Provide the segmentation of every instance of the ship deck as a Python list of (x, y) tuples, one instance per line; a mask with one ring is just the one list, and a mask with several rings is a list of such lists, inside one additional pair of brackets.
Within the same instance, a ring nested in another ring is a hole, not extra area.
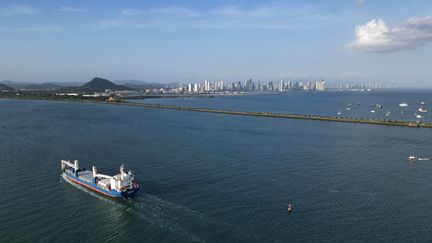
[(103, 186), (106, 187), (110, 187), (111, 183), (110, 179), (105, 178), (100, 180), (99, 179), (98, 184)]
[[(85, 171), (80, 171), (78, 174), (81, 179), (90, 183), (94, 183), (94, 181), (93, 172), (88, 170), (83, 170)], [(105, 187), (109, 187), (111, 183), (110, 180), (111, 179), (104, 178), (102, 179), (100, 179), (97, 184), (102, 186)]]
[(88, 181), (89, 182), (93, 182), (94, 180), (93, 174), (92, 171), (84, 170), (85, 171), (80, 171), (78, 172), (78, 176), (83, 179)]
[(75, 175), (74, 169), (70, 168), (65, 171), (68, 178), (76, 183), (80, 184), (85, 187), (89, 188), (99, 193), (101, 193), (107, 196), (114, 197), (134, 197), (138, 189), (138, 185), (134, 185), (134, 187), (132, 190), (128, 190), (124, 196), (120, 190), (111, 189), (111, 179), (107, 178), (98, 178), (96, 185), (93, 175), (93, 171), (83, 169), (78, 171), (79, 180), (74, 179)]

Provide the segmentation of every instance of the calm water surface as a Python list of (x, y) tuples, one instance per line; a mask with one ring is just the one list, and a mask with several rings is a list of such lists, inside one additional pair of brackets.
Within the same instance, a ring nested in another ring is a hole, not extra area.
[[(251, 95), (229, 96), (216, 96), (213, 98), (171, 98), (136, 100), (133, 101), (150, 103), (176, 105), (194, 107), (205, 107), (219, 109), (241, 110), (284, 113), (325, 115), (330, 116), (337, 116), (339, 109), (342, 117), (355, 117), (381, 119), (402, 120), (417, 120), (416, 115), (422, 115), (424, 121), (432, 121), (432, 90), (389, 90), (387, 91), (357, 92), (285, 92), (278, 95)], [(430, 111), (426, 113), (422, 113), (417, 110), (421, 107), (427, 109), (431, 107)], [(406, 102), (409, 107), (400, 108), (399, 103)], [(425, 105), (419, 105), (422, 101), (426, 103)], [(382, 109), (376, 106), (381, 105)]]
[[(147, 242), (412, 242), (432, 241), (432, 161), (407, 162), (405, 158), (411, 154), (432, 158), (431, 144), (432, 130), (354, 124), (248, 117), (119, 106), (43, 101), (0, 100), (0, 157), (2, 168), (0, 172), (0, 242), (78, 242), (82, 241)], [(77, 188), (60, 179), (60, 159), (79, 159), (82, 166), (97, 165), (100, 172), (108, 174), (116, 173), (121, 162), (134, 172), (142, 190), (134, 200), (111, 200)], [(300, 110), (310, 110), (311, 100), (295, 105)], [(251, 97), (230, 97), (246, 104)], [(277, 102), (266, 106), (279, 110), (285, 110)], [(292, 203), (295, 211), (287, 213), (287, 203)]]

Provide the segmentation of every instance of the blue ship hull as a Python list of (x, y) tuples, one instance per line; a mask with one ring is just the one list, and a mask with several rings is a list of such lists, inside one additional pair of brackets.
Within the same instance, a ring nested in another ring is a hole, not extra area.
[(128, 189), (123, 191), (112, 190), (108, 190), (101, 187), (94, 183), (86, 181), (82, 179), (78, 176), (78, 177), (72, 174), (65, 172), (64, 174), (66, 179), (74, 183), (106, 196), (114, 198), (132, 198), (135, 196), (139, 189), (139, 187), (136, 187), (132, 189)]

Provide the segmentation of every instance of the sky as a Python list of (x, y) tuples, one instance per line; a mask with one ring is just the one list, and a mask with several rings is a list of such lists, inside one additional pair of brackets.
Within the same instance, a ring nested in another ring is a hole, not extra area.
[(324, 79), (330, 82), (378, 82), (392, 85), (418, 87), (432, 87), (432, 0), (314, 0), (272, 1), (236, 0), (204, 1), (200, 0), (178, 1), (160, 0), (156, 1), (144, 0), (127, 1), (113, 0), (46, 0), (42, 1), (2, 0), (0, 4), (0, 80), (8, 80), (30, 82), (85, 82), (97, 76), (113, 80), (136, 80), (165, 83), (179, 82), (198, 82), (206, 79), (212, 81), (237, 81), (251, 78), (257, 81), (291, 80), (300, 81)]

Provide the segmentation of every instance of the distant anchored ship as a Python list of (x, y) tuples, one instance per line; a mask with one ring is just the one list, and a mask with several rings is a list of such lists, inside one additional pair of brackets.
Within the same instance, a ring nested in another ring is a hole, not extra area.
[(126, 172), (124, 165), (122, 164), (120, 168), (119, 174), (112, 176), (102, 174), (98, 174), (95, 166), (93, 166), (92, 171), (80, 168), (77, 160), (72, 163), (68, 160), (61, 160), (61, 166), (63, 174), (62, 173), (63, 178), (71, 182), (99, 193), (109, 197), (120, 198), (129, 198), (134, 197), (139, 189), (139, 185), (137, 184), (131, 171)]
[(414, 114), (417, 119), (423, 119), (423, 116), (419, 114), (416, 113)]
[(414, 155), (410, 155), (407, 159), (409, 161), (426, 161), (431, 159), (427, 157), (418, 157)]
[(427, 111), (428, 110), (422, 107), (421, 107), (417, 110), (422, 113), (426, 113)]

